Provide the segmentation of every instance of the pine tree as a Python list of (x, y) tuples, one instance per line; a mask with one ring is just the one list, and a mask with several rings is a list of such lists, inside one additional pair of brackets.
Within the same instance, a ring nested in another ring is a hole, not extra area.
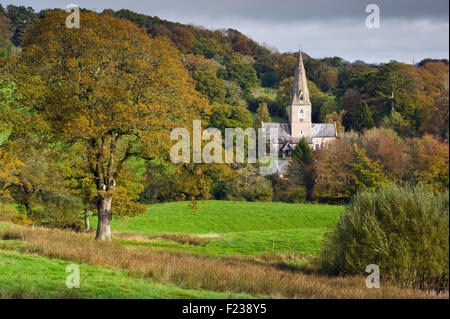
[(354, 120), (353, 127), (356, 131), (361, 131), (366, 128), (369, 129), (373, 127), (374, 125), (374, 121), (372, 116), (372, 112), (370, 111), (369, 107), (365, 101), (361, 101), (358, 106), (357, 113)]
[(417, 106), (414, 110), (413, 121), (414, 119), (414, 126), (416, 130), (417, 135), (420, 132), (418, 132), (420, 128), (422, 125), (422, 114), (419, 108)]
[(305, 186), (307, 193), (307, 200), (312, 200), (312, 192), (314, 184), (313, 172), (312, 167), (312, 150), (309, 145), (304, 136), (296, 146), (292, 153), (292, 158), (293, 162), (291, 165), (291, 172), (295, 174), (293, 174), (292, 178), (296, 179)]
[(310, 164), (312, 159), (312, 150), (304, 137), (303, 137), (299, 143), (296, 146), (292, 153), (292, 159), (299, 163), (306, 165)]

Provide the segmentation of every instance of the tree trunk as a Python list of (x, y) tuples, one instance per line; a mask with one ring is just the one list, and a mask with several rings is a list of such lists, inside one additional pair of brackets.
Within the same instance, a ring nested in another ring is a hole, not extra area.
[(90, 230), (90, 224), (89, 215), (89, 211), (86, 207), (85, 209), (85, 232), (89, 232)]
[(112, 197), (105, 198), (101, 197), (98, 201), (98, 223), (96, 235), (96, 239), (101, 240), (111, 240), (111, 221), (112, 217), (111, 210)]

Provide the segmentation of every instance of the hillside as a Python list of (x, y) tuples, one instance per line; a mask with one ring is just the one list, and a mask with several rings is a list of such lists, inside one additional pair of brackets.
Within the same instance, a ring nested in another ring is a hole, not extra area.
[[(425, 59), (414, 66), (393, 61), (385, 65), (370, 65), (358, 63), (350, 63), (339, 57), (331, 57), (316, 59), (304, 53), (306, 73), (311, 81), (311, 99), (313, 106), (313, 122), (341, 121), (347, 130), (356, 128), (355, 121), (359, 102), (364, 101), (368, 103), (376, 125), (381, 125), (384, 119), (388, 120), (392, 108), (402, 116), (404, 123), (402, 128), (393, 127), (401, 135), (412, 137), (429, 133), (448, 140), (448, 127), (442, 119), (442, 106), (439, 101), (446, 93), (444, 84), (448, 81), (448, 60)], [(261, 103), (266, 103), (274, 120), (286, 119), (289, 100), (290, 88), (286, 91), (284, 85), (289, 82), (295, 68), (298, 54), (273, 52), (234, 29), (218, 30), (209, 30), (201, 27), (173, 22), (123, 9), (118, 11), (106, 10), (102, 13), (131, 21), (143, 28), (152, 37), (169, 39), (183, 55), (185, 64), (196, 83), (196, 89), (209, 99), (210, 103), (227, 104), (246, 107), (253, 113)], [(5, 50), (0, 55), (10, 54), (14, 51), (8, 43), (20, 47), (27, 32), (36, 20), (45, 16), (45, 11), (37, 13), (31, 8), (12, 6), (0, 7), (0, 51)], [(264, 94), (269, 88), (278, 90), (278, 98), (272, 93)]]

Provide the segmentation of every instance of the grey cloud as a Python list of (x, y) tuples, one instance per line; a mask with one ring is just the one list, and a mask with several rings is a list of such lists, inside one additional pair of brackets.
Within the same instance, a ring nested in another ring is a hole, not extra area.
[[(300, 0), (195, 0), (188, 1), (174, 0), (131, 0), (127, 1), (109, 0), (90, 1), (86, 0), (72, 0), (81, 7), (102, 9), (107, 8), (117, 9), (126, 8), (152, 15), (161, 15), (178, 12), (181, 20), (185, 16), (199, 16), (240, 18), (270, 22), (289, 22), (301, 20), (323, 20), (349, 18), (359, 18), (365, 14), (364, 9), (370, 2), (380, 5), (382, 17), (389, 18), (418, 19), (423, 18), (442, 20), (448, 20), (449, 4), (448, 0), (435, 0), (431, 1), (421, 0), (343, 0), (339, 1), (333, 0), (314, 0), (310, 1)], [(33, 0), (27, 1), (17, 0), (1, 1), (2, 4), (13, 3), (32, 6), (38, 9), (66, 6), (70, 1), (52, 0)]]
[[(332, 56), (340, 56), (350, 61), (361, 59), (370, 62), (386, 62), (392, 59), (412, 63), (413, 57), (417, 61), (426, 57), (437, 58), (448, 58), (449, 42), (449, 0), (435, 0), (431, 1), (421, 0), (317, 0), (313, 1), (291, 0), (193, 0), (189, 1), (175, 0), (130, 0), (126, 1), (108, 0), (93, 1), (85, 0), (12, 0), (6, 1), (0, 0), (3, 5), (7, 3), (30, 6), (38, 10), (46, 8), (64, 7), (71, 2), (85, 8), (101, 11), (106, 8), (117, 10), (123, 8), (173, 21), (192, 23), (210, 28), (234, 28), (249, 36), (260, 43), (266, 43), (277, 48), (281, 51), (295, 51), (301, 44), (305, 51), (315, 57)], [(381, 13), (381, 29), (367, 29), (364, 24), (367, 14), (364, 8), (371, 3), (379, 4)]]

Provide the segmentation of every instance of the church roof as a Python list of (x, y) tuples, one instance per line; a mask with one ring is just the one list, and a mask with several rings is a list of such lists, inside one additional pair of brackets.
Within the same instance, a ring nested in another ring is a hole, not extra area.
[[(292, 138), (290, 131), (290, 127), (289, 123), (262, 123), (264, 128), (266, 129), (266, 134), (270, 134), (270, 143), (277, 143), (280, 141), (289, 141), (292, 143), (298, 143), (299, 139)], [(311, 136), (312, 138), (333, 137), (337, 136), (335, 124), (312, 124), (312, 129)], [(274, 137), (277, 135), (278, 139)]]
[(278, 134), (278, 137), (289, 137), (291, 136), (290, 132), (290, 128), (289, 123), (263, 123), (263, 127), (267, 129), (265, 130), (270, 130), (270, 133), (275, 132)]
[(335, 124), (312, 124), (312, 136), (313, 138), (330, 137), (337, 137)]

